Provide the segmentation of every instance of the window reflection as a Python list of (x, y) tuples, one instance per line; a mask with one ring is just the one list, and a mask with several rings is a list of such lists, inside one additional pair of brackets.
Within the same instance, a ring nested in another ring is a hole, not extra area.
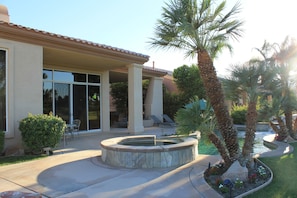
[(86, 74), (73, 73), (74, 77), (74, 81), (77, 82), (86, 82)]
[(43, 70), (43, 79), (46, 80), (52, 80), (52, 71), (50, 70)]
[(44, 114), (48, 114), (53, 111), (53, 90), (52, 83), (50, 82), (44, 82), (43, 85), (43, 112)]
[(54, 73), (53, 77), (54, 81), (59, 81), (70, 82), (74, 82), (74, 77), (73, 73), (60, 71), (54, 71)]
[(43, 85), (43, 109), (44, 113), (48, 113), (52, 111), (54, 114), (59, 116), (68, 123), (72, 123), (74, 119), (78, 119), (81, 121), (80, 130), (84, 131), (87, 130), (91, 130), (100, 129), (100, 87), (100, 75), (94, 75), (61, 71), (47, 70), (43, 70), (43, 77), (44, 80)]
[(88, 82), (95, 83), (100, 83), (100, 76), (98, 75), (90, 75), (89, 73), (88, 78)]

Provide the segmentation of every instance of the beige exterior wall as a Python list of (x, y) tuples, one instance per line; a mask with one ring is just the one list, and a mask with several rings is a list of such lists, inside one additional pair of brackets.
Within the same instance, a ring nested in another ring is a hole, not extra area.
[(153, 77), (150, 79), (150, 83), (147, 91), (147, 95), (145, 101), (145, 117), (148, 118), (152, 115), (156, 116), (157, 117), (161, 120), (164, 118), (162, 118), (163, 110), (163, 91), (162, 86), (163, 78), (157, 77)]
[(128, 119), (128, 131), (133, 134), (142, 133), (144, 132), (143, 119), (143, 114), (142, 116), (143, 111), (142, 90), (142, 65), (134, 64), (132, 64), (126, 67), (128, 67)]
[(102, 105), (101, 103), (102, 109), (101, 113), (102, 131), (108, 132), (109, 130), (110, 132), (110, 96), (109, 91), (110, 93), (109, 75), (109, 71), (105, 71), (101, 76), (101, 93), (102, 91), (101, 97)]
[(9, 147), (13, 145), (15, 147), (22, 147), (20, 131), (18, 129), (20, 120), (27, 117), (28, 113), (39, 114), (43, 112), (42, 97), (42, 80), (43, 58), (43, 50), (41, 46), (37, 46), (23, 43), (0, 39), (0, 48), (7, 50), (7, 54), (8, 62), (6, 74), (7, 74), (7, 107), (8, 123), (6, 135), (5, 147)]

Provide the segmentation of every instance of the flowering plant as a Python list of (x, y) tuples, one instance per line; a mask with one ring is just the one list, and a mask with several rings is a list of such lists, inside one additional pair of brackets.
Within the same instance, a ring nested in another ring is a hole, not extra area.
[(266, 169), (262, 166), (259, 166), (257, 169), (257, 171), (260, 177), (264, 179), (267, 177)]
[(257, 174), (255, 173), (251, 174), (248, 178), (250, 183), (256, 183), (257, 178)]
[(233, 188), (233, 184), (231, 180), (230, 179), (226, 179), (223, 181), (224, 182), (219, 184), (219, 188), (222, 193), (226, 193)]
[(220, 183), (219, 188), (222, 193), (227, 193), (229, 190), (229, 188), (222, 184), (221, 185)]
[(238, 178), (237, 177), (234, 183), (235, 184), (235, 188), (242, 188), (243, 186), (243, 181)]

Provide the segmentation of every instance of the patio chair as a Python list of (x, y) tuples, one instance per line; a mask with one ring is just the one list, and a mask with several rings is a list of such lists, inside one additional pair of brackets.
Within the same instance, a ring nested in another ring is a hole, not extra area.
[(176, 125), (176, 123), (166, 114), (161, 115), (163, 116), (163, 118), (166, 122), (164, 123), (168, 123), (170, 126), (175, 127)]
[(171, 124), (171, 123), (164, 121), (166, 122), (162, 122), (159, 118), (154, 115), (151, 115), (151, 117), (154, 121), (154, 125), (155, 124), (160, 127), (163, 128), (164, 126), (164, 128), (173, 126)]
[(80, 127), (81, 121), (78, 119), (77, 119), (73, 120), (72, 134), (74, 132), (78, 132)]
[(154, 115), (151, 115), (152, 120), (153, 118), (154, 124), (159, 125), (162, 123), (160, 119)]
[(63, 138), (64, 148), (66, 144), (67, 146), (67, 140), (69, 136), (69, 134), (72, 139), (73, 137), (73, 132), (72, 128), (70, 124), (67, 124), (63, 135)]

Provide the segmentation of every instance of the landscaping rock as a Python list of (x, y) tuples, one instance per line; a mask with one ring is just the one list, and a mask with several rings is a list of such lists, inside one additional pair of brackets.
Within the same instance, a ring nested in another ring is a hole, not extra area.
[(27, 193), (16, 191), (6, 191), (1, 193), (0, 192), (0, 197), (3, 198), (42, 198), (41, 194), (37, 193)]
[(226, 172), (222, 175), (222, 180), (229, 179), (232, 181), (236, 181), (234, 180), (238, 179), (242, 181), (246, 181), (248, 178), (248, 169), (246, 167), (242, 167), (238, 161), (235, 161)]

